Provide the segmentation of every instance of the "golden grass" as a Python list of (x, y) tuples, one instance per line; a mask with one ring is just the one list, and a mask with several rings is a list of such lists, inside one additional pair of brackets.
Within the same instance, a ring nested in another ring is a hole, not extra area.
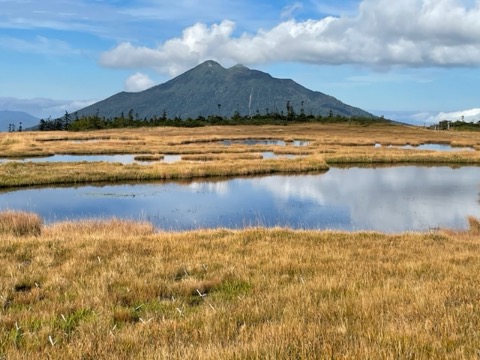
[(136, 164), (123, 165), (119, 163), (98, 162), (94, 163), (85, 162), (69, 163), (35, 163), (31, 162), (21, 163), (13, 162), (0, 165), (0, 187), (12, 187), (53, 184), (73, 184), (99, 182), (148, 181), (174, 179), (189, 179), (203, 177), (234, 176), (311, 171), (319, 171), (329, 169), (322, 156), (313, 156), (300, 159), (246, 160), (240, 160), (232, 161), (228, 158), (212, 162), (197, 163), (193, 162), (182, 162), (170, 164), (160, 163), (154, 163), (148, 166)]
[[(322, 124), (316, 123), (281, 126), (231, 126), (192, 128), (150, 128), (92, 131), (88, 132), (43, 132), (0, 133), (0, 157), (41, 156), (56, 154), (136, 154), (138, 160), (153, 161), (148, 165), (126, 165), (106, 163), (88, 164), (65, 164), (59, 163), (37, 164), (0, 164), (0, 187), (94, 182), (133, 181), (169, 179), (187, 179), (197, 177), (222, 176), (236, 176), (254, 174), (266, 174), (274, 172), (302, 172), (324, 170), (331, 164), (389, 164), (412, 163), (435, 164), (480, 164), (480, 151), (441, 152), (418, 150), (406, 150), (386, 147), (391, 144), (395, 145), (436, 143), (480, 149), (480, 140), (475, 132), (434, 131), (416, 127), (380, 124), (367, 126), (340, 124)], [(223, 139), (236, 140), (252, 139), (265, 140), (283, 140), (287, 146), (269, 145), (248, 145), (233, 142), (230, 146), (223, 145)], [(272, 152), (279, 155), (290, 154), (300, 156), (296, 159), (260, 160), (261, 152)], [(182, 161), (174, 164), (159, 164), (162, 155), (182, 154)], [(310, 141), (308, 146), (297, 147), (292, 144), (293, 140)], [(382, 148), (374, 148), (374, 144), (383, 144)]]
[(2, 234), (0, 238), (0, 357), (8, 359), (40, 358), (61, 359), (69, 358), (208, 359), (322, 359), (470, 359), (478, 357), (480, 342), (480, 314), (478, 307), (480, 280), (480, 243), (478, 220), (471, 219), (472, 230), (463, 232), (408, 233), (396, 235), (289, 230), (285, 229), (205, 230), (181, 233), (153, 232), (151, 226), (118, 220), (63, 223), (45, 227), (40, 236), (19, 237), (13, 234)]
[(18, 236), (35, 236), (40, 235), (43, 222), (41, 218), (36, 214), (20, 211), (10, 211), (0, 212), (0, 235), (4, 235), (8, 234)]

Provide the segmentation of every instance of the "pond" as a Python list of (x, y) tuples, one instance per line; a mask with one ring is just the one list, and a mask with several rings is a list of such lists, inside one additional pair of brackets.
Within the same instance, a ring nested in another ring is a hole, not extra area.
[[(444, 144), (436, 144), (433, 143), (429, 144), (423, 144), (416, 146), (409, 145), (399, 146), (389, 145), (388, 148), (406, 149), (415, 150), (420, 150), (441, 151), (445, 152), (466, 151), (475, 151), (475, 149), (471, 147), (454, 147), (450, 145)], [(375, 146), (377, 148), (382, 147), (382, 145), (377, 143)]]
[[(91, 162), (116, 162), (124, 164), (130, 164), (135, 163), (147, 165), (155, 162), (170, 163), (174, 163), (182, 160), (182, 155), (164, 155), (162, 160), (157, 160), (148, 161), (140, 160), (135, 160), (135, 156), (143, 156), (139, 154), (135, 155), (133, 154), (111, 155), (60, 155), (55, 155), (44, 157), (11, 158), (0, 158), (0, 163), (13, 161), (24, 162), (84, 162), (82, 161)], [(261, 154), (263, 159), (296, 158), (298, 155), (288, 154), (276, 154), (273, 152), (262, 152)]]
[(480, 206), (478, 200), (480, 185), (480, 167), (465, 167), (457, 169), (446, 167), (424, 167), (408, 166), (385, 168), (332, 168), (326, 173), (311, 175), (282, 175), (248, 178), (222, 179), (215, 181), (196, 181), (188, 183), (154, 183), (130, 185), (88, 186), (77, 187), (29, 189), (0, 193), (0, 208), (32, 211), (41, 215), (47, 223), (69, 219), (118, 217), (120, 218), (149, 220), (159, 229), (180, 230), (221, 227), (238, 228), (260, 225), (270, 227), (276, 226), (311, 229), (376, 230), (385, 232), (424, 231), (439, 227), (458, 229), (466, 229), (468, 216), (480, 217)]
[[(65, 155), (57, 154), (52, 156), (44, 157), (16, 158), (6, 158), (0, 159), (0, 162), (14, 161), (29, 162), (80, 162), (84, 161), (91, 162), (116, 162), (124, 164), (130, 164), (134, 163), (145, 164), (151, 164), (153, 161), (139, 161), (135, 160), (135, 156), (140, 156), (140, 154), (132, 154), (110, 155)], [(181, 160), (181, 155), (165, 155), (163, 159), (158, 161), (166, 163), (173, 163)]]

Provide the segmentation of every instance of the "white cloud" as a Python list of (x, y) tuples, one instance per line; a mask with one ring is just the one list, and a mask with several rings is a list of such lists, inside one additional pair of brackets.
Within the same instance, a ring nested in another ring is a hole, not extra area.
[(135, 73), (135, 74), (131, 76), (127, 79), (125, 83), (125, 87), (126, 91), (131, 92), (137, 92), (142, 91), (151, 87), (155, 85), (154, 80), (150, 79), (148, 75), (141, 73)]
[(82, 108), (91, 105), (99, 100), (56, 100), (44, 98), (22, 99), (7, 97), (0, 97), (0, 110), (22, 111), (39, 118), (46, 118), (50, 117), (55, 118), (63, 115), (67, 110), (70, 114)]
[[(230, 21), (224, 21), (219, 24), (215, 24), (210, 27), (199, 23), (184, 30), (182, 38), (176, 38), (168, 40), (158, 50), (143, 46), (137, 47), (127, 42), (122, 43), (112, 50), (102, 54), (100, 59), (100, 63), (105, 66), (117, 68), (125, 68), (152, 67), (158, 71), (176, 75), (202, 61), (213, 58), (218, 58), (211, 54), (214, 44), (218, 44), (219, 48), (223, 45), (229, 44), (234, 28), (234, 23)], [(223, 51), (218, 48), (217, 51)]]
[(439, 121), (448, 120), (452, 121), (463, 120), (467, 122), (476, 122), (480, 121), (480, 108), (469, 109), (460, 111), (450, 112), (441, 112), (437, 114), (428, 114), (422, 113), (425, 117), (425, 122), (430, 123), (438, 123)]
[(122, 68), (154, 68), (159, 71), (175, 75), (207, 59), (214, 59), (229, 65), (234, 63), (253, 64), (288, 61), (318, 64), (359, 64), (376, 67), (406, 66), (415, 67), (480, 66), (480, 1), (470, 6), (466, 5), (466, 0), (409, 0), (394, 2), (390, 0), (363, 0), (355, 16), (330, 17), (300, 21), (290, 20), (282, 22), (270, 29), (234, 35), (235, 23), (227, 20), (209, 26), (199, 23), (185, 29), (181, 37), (169, 39), (156, 47), (137, 46), (129, 42), (123, 42), (113, 49), (102, 54), (99, 62), (104, 66)]

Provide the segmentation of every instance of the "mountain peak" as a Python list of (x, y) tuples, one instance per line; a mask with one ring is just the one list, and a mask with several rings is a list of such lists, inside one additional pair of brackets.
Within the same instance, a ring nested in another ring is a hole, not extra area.
[(243, 115), (252, 116), (256, 114), (283, 113), (287, 112), (287, 105), (297, 113), (303, 112), (307, 115), (317, 115), (328, 116), (332, 113), (336, 115), (347, 116), (359, 116), (372, 117), (372, 115), (360, 109), (347, 105), (332, 97), (316, 91), (309, 90), (292, 80), (278, 79), (264, 72), (247, 68), (246, 66), (239, 64), (226, 69), (216, 61), (208, 60), (167, 82), (146, 90), (140, 93), (120, 93), (93, 105), (78, 111), (79, 116), (99, 113), (108, 119), (133, 110), (141, 118), (159, 117), (165, 112), (168, 117), (193, 118), (200, 116), (207, 117), (211, 115), (230, 117), (237, 113)]
[(215, 68), (219, 68), (224, 69), (219, 63), (213, 60), (208, 60), (198, 65), (197, 67), (202, 67)]

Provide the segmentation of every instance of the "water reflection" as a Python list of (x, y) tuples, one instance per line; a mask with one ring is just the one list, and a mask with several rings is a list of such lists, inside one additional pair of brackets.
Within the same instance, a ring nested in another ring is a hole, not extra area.
[[(436, 144), (433, 143), (429, 144), (423, 144), (416, 146), (409, 145), (399, 146), (389, 145), (388, 148), (393, 148), (415, 150), (420, 150), (441, 151), (445, 152), (466, 151), (475, 151), (475, 149), (471, 147), (452, 147), (451, 145), (441, 144)], [(382, 146), (382, 145), (378, 143), (373, 146), (377, 148), (383, 147)]]
[(179, 230), (214, 227), (240, 228), (254, 225), (300, 228), (357, 230), (376, 230), (388, 232), (395, 232), (443, 227), (461, 229), (467, 227), (466, 218), (470, 215), (480, 217), (480, 207), (477, 200), (480, 183), (480, 167), (467, 167), (456, 169), (445, 167), (410, 167), (334, 169), (319, 175), (275, 176), (206, 182), (125, 185), (96, 187), (30, 189), (0, 194), (0, 208), (23, 209), (39, 213), (49, 222), (58, 220), (91, 217), (116, 217), (150, 220), (159, 228)]

